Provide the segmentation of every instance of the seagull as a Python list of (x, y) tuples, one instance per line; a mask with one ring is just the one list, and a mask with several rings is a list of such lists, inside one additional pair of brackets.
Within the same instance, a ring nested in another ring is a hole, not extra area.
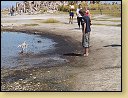
[(21, 52), (22, 54), (25, 49), (26, 49), (26, 53), (27, 51), (28, 43), (27, 45), (25, 40), (22, 44), (18, 45), (18, 47), (22, 48), (22, 51)]

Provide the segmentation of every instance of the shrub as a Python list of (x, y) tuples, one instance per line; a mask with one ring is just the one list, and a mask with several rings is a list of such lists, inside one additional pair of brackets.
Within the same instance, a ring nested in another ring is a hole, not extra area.
[(43, 22), (46, 23), (58, 23), (59, 21), (52, 18), (50, 18), (45, 21)]
[[(81, 4), (83, 9), (88, 8), (89, 8), (89, 9), (92, 15), (93, 14), (105, 14), (115, 16), (119, 16), (120, 18), (121, 14), (121, 5), (115, 4), (114, 5), (108, 4), (99, 4), (101, 3), (97, 4), (99, 3), (95, 4), (87, 4), (86, 2), (82, 2)], [(58, 6), (58, 9), (59, 11), (68, 12), (70, 11), (69, 6), (70, 5), (66, 5), (64, 6), (63, 4), (62, 6)], [(74, 4), (75, 9), (74, 10), (75, 12), (78, 6), (77, 4)]]
[(40, 13), (42, 13), (47, 12), (47, 8), (40, 8)]
[(24, 24), (24, 26), (38, 26), (38, 24)]
[(67, 12), (69, 11), (69, 6), (67, 5), (64, 6), (63, 4), (62, 6), (58, 6), (58, 10), (60, 11)]

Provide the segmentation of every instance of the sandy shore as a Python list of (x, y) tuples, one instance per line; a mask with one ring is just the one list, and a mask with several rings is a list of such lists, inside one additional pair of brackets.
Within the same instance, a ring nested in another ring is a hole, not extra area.
[[(1, 78), (2, 83), (1, 90), (4, 91), (120, 91), (121, 89), (121, 31), (120, 22), (121, 18), (116, 18), (108, 16), (102, 15), (93, 16), (92, 24), (91, 29), (92, 29), (91, 34), (91, 40), (90, 55), (87, 57), (80, 56), (84, 53), (83, 52), (81, 44), (82, 33), (77, 24), (76, 16), (73, 24), (69, 24), (68, 21), (69, 16), (64, 14), (58, 15), (45, 14), (43, 15), (25, 15), (3, 17), (1, 18), (2, 22), (1, 21), (3, 31), (21, 31), (29, 33), (35, 33), (50, 36), (54, 39), (62, 42), (57, 47), (60, 49), (55, 52), (62, 55), (62, 57), (69, 59), (69, 62), (50, 67), (41, 67), (43, 66), (29, 68), (17, 69), (2, 69), (2, 73)], [(42, 21), (48, 18), (54, 18), (60, 21), (59, 23), (43, 23)]]

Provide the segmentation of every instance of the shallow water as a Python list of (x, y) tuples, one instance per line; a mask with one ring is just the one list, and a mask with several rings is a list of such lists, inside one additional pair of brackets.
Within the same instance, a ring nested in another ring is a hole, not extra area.
[(47, 50), (53, 48), (54, 48), (54, 46), (55, 42), (51, 39), (45, 38), (47, 37), (42, 37), (39, 35), (28, 34), (16, 32), (3, 32), (1, 35), (2, 39), (1, 37), (2, 53), (3, 55), (1, 56), (7, 56), (5, 57), (9, 56), (13, 56), (17, 55), (20, 50), (21, 52), (21, 48), (18, 47), (18, 45), (19, 45), (25, 41), (26, 41), (26, 42), (28, 45), (27, 51), (30, 52), (38, 53), (38, 52)]
[[(22, 65), (43, 65), (44, 63), (45, 67), (49, 62), (55, 63), (53, 61), (57, 62), (61, 61), (63, 62), (66, 60), (61, 58), (60, 59), (59, 55), (53, 56), (48, 57), (48, 56), (38, 56), (36, 57), (35, 55), (39, 54), (37, 55), (44, 53), (42, 54), (47, 54), (47, 52), (52, 51), (55, 49), (55, 45), (58, 44), (53, 40), (46, 37), (42, 37), (41, 35), (29, 34), (18, 32), (2, 32), (1, 35), (1, 67), (14, 67)], [(24, 42), (25, 40), (28, 45), (27, 49), (25, 50), (23, 54), (19, 53), (21, 52), (21, 48), (18, 47), (18, 45)]]

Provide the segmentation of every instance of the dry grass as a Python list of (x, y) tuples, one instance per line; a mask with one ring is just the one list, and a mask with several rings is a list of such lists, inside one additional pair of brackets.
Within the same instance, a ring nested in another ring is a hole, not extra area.
[(93, 19), (91, 20), (98, 21), (105, 21), (116, 22), (121, 22), (121, 20), (110, 20), (98, 19)]
[(1, 10), (1, 14), (7, 15), (9, 12), (7, 10), (3, 10), (2, 12)]
[(48, 19), (42, 22), (45, 23), (58, 23), (59, 21), (55, 19), (51, 18)]
[(38, 26), (40, 24), (24, 24), (24, 26)]
[(117, 25), (111, 24), (100, 24), (95, 23), (91, 24), (94, 25), (105, 26), (112, 26), (121, 27), (121, 24), (115, 24)]

